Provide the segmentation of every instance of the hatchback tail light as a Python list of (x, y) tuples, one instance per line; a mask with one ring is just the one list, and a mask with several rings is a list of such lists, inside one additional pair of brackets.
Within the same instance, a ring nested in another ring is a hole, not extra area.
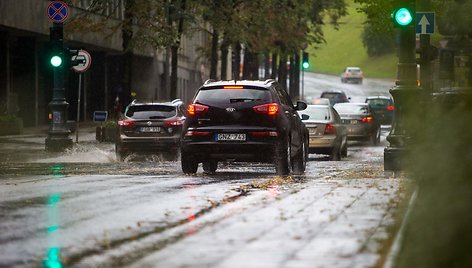
[(192, 115), (191, 116), (199, 114), (206, 113), (208, 111), (209, 107), (204, 105), (198, 104), (189, 104), (187, 108), (188, 115)]
[(184, 122), (184, 119), (179, 119), (177, 120), (165, 121), (164, 124), (166, 126), (182, 126)]
[(373, 119), (372, 117), (363, 117), (361, 120), (362, 123), (371, 123)]
[(254, 106), (253, 109), (255, 112), (272, 116), (277, 114), (279, 110), (279, 105), (276, 103), (268, 103), (270, 104), (265, 104), (257, 106)]
[(333, 125), (328, 123), (328, 124), (325, 125), (325, 129), (324, 134), (336, 134), (336, 127)]
[(390, 105), (389, 107), (388, 105), (386, 109), (389, 111), (394, 111), (394, 106)]
[(118, 125), (121, 127), (131, 127), (135, 126), (136, 123), (134, 121), (125, 119), (120, 119), (122, 120), (118, 120)]

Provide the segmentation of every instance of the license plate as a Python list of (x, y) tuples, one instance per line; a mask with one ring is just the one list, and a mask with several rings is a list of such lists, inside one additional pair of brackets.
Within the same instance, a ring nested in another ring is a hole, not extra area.
[(352, 120), (351, 119), (350, 124), (357, 124), (358, 122), (358, 120)]
[(140, 130), (140, 132), (160, 132), (161, 130), (161, 128), (159, 127), (141, 127)]
[(245, 141), (246, 139), (246, 134), (244, 133), (221, 133), (217, 135), (217, 141)]

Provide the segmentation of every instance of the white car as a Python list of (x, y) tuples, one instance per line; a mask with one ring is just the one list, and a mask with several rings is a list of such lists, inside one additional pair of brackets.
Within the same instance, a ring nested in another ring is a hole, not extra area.
[(352, 81), (358, 84), (362, 84), (363, 80), (363, 74), (362, 70), (358, 67), (346, 67), (341, 75), (341, 82), (343, 83), (347, 83)]

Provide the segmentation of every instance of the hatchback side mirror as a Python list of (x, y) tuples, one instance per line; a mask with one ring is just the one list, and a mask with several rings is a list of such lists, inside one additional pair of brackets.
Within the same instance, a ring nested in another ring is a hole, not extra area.
[(302, 121), (307, 120), (311, 117), (310, 116), (306, 114), (302, 114), (301, 117), (301, 119)]
[(298, 100), (295, 109), (299, 111), (304, 110), (307, 108), (307, 104), (305, 102)]

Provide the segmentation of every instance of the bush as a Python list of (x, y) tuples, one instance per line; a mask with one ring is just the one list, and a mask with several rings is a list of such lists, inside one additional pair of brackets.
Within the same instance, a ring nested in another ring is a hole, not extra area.
[(23, 123), (22, 119), (17, 117), (17, 116), (12, 115), (9, 114), (5, 115), (0, 115), (0, 135), (4, 135), (21, 134), (23, 131)]

